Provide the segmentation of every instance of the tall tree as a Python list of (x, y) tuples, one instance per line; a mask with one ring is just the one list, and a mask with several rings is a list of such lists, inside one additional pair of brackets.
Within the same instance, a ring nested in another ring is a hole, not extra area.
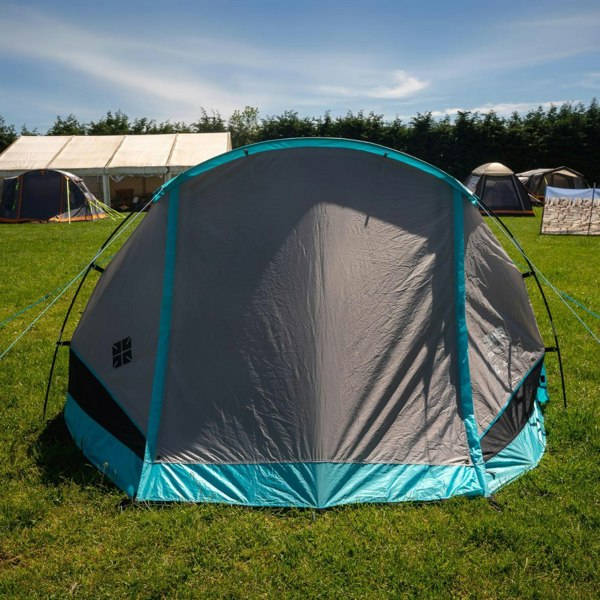
[(454, 158), (454, 146), (453, 123), (448, 115), (435, 123), (431, 133), (429, 153), (427, 160), (432, 164), (437, 166), (446, 172), (454, 175), (462, 179), (464, 175), (456, 169)]
[[(513, 155), (513, 161), (508, 165), (516, 172), (536, 168), (549, 166), (551, 158), (547, 152), (547, 143), (549, 138), (549, 134), (547, 126), (548, 114), (541, 105), (537, 109), (528, 112), (521, 118), (522, 128), (522, 133), (520, 155)], [(549, 112), (554, 111), (553, 107), (550, 107)]]
[(366, 116), (362, 110), (356, 113), (349, 111), (345, 115), (336, 119), (334, 128), (336, 136), (345, 138), (369, 141), (376, 143), (380, 143), (384, 136), (385, 127), (384, 120), (382, 115), (371, 112)]
[(0, 152), (4, 151), (17, 137), (16, 131), (14, 125), (8, 125), (5, 120), (4, 117), (0, 116)]
[(453, 162), (451, 174), (462, 180), (476, 167), (483, 163), (490, 161), (482, 160), (483, 148), (480, 124), (481, 117), (479, 113), (467, 111), (459, 111), (455, 119), (453, 129), (453, 136), (454, 140), (453, 149)]
[(482, 117), (479, 123), (479, 128), (480, 134), (479, 139), (482, 153), (481, 164), (489, 162), (511, 162), (505, 152), (506, 132), (506, 125), (505, 120), (497, 115), (493, 110)]
[(406, 147), (406, 151), (410, 154), (416, 157), (429, 162), (434, 162), (431, 158), (431, 152), (433, 133), (436, 123), (430, 111), (425, 113), (419, 113), (411, 119), (407, 134)]
[(587, 109), (585, 117), (585, 140), (583, 149), (585, 160), (582, 170), (588, 178), (590, 185), (594, 184), (600, 185), (600, 106), (596, 98), (594, 98)]
[(316, 135), (322, 137), (335, 137), (336, 135), (335, 122), (331, 115), (330, 111), (326, 111), (323, 117), (319, 117), (314, 120), (315, 124), (316, 131)]
[(509, 166), (516, 172), (520, 172), (539, 167), (541, 165), (531, 163), (529, 157), (529, 146), (523, 118), (519, 113), (513, 112), (509, 118), (505, 120), (505, 141), (503, 147), (502, 160), (499, 161)]
[(209, 114), (204, 108), (200, 108), (200, 118), (189, 126), (192, 132), (203, 133), (224, 132), (227, 130), (225, 121), (220, 114), (219, 111), (213, 111)]
[(139, 135), (156, 133), (157, 126), (155, 119), (149, 119), (145, 117), (141, 118), (136, 118), (130, 126), (129, 129), (130, 133)]
[(585, 153), (586, 139), (586, 109), (581, 103), (575, 104), (565, 103), (557, 109), (552, 120), (548, 125), (549, 135), (545, 142), (547, 156), (554, 158), (554, 164), (549, 162), (549, 166), (559, 166), (565, 164), (583, 172), (587, 162)]
[(259, 109), (254, 107), (247, 106), (241, 111), (235, 109), (228, 122), (228, 128), (231, 134), (232, 140), (232, 145), (234, 148), (256, 142), (260, 139), (261, 125), (259, 114)]
[[(580, 103), (538, 108), (522, 115), (515, 112), (509, 118), (502, 118), (492, 111), (486, 114), (459, 112), (453, 121), (448, 116), (438, 120), (430, 112), (419, 113), (406, 124), (399, 117), (387, 121), (380, 113), (350, 112), (334, 118), (329, 111), (318, 117), (300, 117), (296, 111), (290, 110), (261, 119), (258, 108), (247, 106), (242, 110), (236, 110), (226, 122), (218, 112), (201, 109), (199, 118), (191, 123), (165, 121), (159, 123), (143, 116), (132, 121), (121, 111), (108, 112), (101, 119), (87, 123), (80, 122), (73, 114), (64, 117), (58, 116), (47, 135), (75, 135), (144, 134), (230, 131), (234, 147), (269, 139), (310, 136), (339, 137), (370, 141), (406, 152), (433, 164), (462, 180), (472, 169), (482, 163), (494, 161), (502, 162), (517, 172), (539, 167), (565, 164), (582, 172), (590, 182), (600, 182), (600, 106), (594, 98), (587, 107)], [(23, 126), (19, 134), (0, 116), (0, 151), (4, 149), (19, 135), (38, 135), (38, 131)]]
[(80, 123), (76, 117), (72, 113), (63, 119), (60, 115), (56, 117), (55, 121), (51, 128), (47, 131), (47, 135), (86, 135), (86, 128), (85, 124)]
[(317, 128), (313, 119), (309, 118), (300, 118), (297, 112), (289, 110), (278, 116), (270, 116), (263, 119), (259, 134), (259, 138), (263, 140), (297, 137), (306, 137), (315, 136)]
[(41, 134), (39, 132), (36, 126), (33, 129), (29, 129), (27, 125), (23, 124), (20, 131), (20, 136), (37, 136)]
[(381, 143), (386, 146), (402, 151), (406, 151), (407, 144), (408, 128), (399, 117), (395, 117), (392, 121), (386, 123), (385, 126)]
[(112, 135), (127, 134), (131, 132), (131, 129), (128, 116), (118, 109), (114, 114), (110, 111), (107, 112), (106, 116), (95, 122), (91, 120), (87, 127), (89, 135)]

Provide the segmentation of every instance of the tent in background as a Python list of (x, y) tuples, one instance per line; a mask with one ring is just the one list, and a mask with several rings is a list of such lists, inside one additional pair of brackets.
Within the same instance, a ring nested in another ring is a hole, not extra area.
[(138, 203), (145, 204), (155, 190), (166, 181), (191, 167), (231, 149), (231, 138), (228, 132), (218, 133), (161, 134), (138, 135), (72, 136), (20, 136), (0, 156), (0, 178), (16, 176), (25, 171), (55, 169), (67, 171), (85, 179), (88, 188), (107, 205), (124, 210), (135, 208)]
[(103, 206), (90, 192), (82, 179), (68, 172), (57, 170), (34, 170), (4, 180), (0, 202), (0, 222), (17, 223), (23, 222), (50, 221), (58, 222), (87, 221), (104, 218), (107, 216)]
[(484, 164), (474, 169), (465, 182), (466, 187), (472, 192), (479, 197), (483, 204), (493, 213), (497, 215), (516, 216), (533, 216), (534, 214), (529, 196), (524, 187), (512, 170), (500, 163), (494, 162)]
[(518, 173), (517, 176), (530, 194), (539, 200), (544, 200), (547, 186), (566, 189), (579, 189), (588, 187), (586, 180), (582, 174), (568, 167), (563, 166), (555, 168), (540, 168)]
[(304, 138), (260, 143), (235, 150), (197, 166), (162, 186), (147, 216), (103, 272), (69, 344), (70, 366), (65, 418), (72, 435), (87, 457), (135, 500), (221, 502), (263, 506), (328, 506), (353, 502), (395, 502), (490, 494), (538, 463), (546, 445), (540, 405), (544, 395), (544, 349), (522, 276), (482, 219), (470, 193), (459, 182), (430, 165), (388, 148), (351, 140)]

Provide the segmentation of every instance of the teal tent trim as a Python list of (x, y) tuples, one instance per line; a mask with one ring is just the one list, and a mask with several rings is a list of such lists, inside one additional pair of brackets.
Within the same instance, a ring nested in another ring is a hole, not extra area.
[(490, 460), (486, 465), (487, 493), (492, 494), (502, 487), (538, 465), (544, 453), (546, 446), (546, 438), (543, 415), (540, 405), (536, 402), (532, 415), (523, 429), (519, 434), (509, 445)]
[(80, 447), (87, 458), (106, 476), (129, 496), (134, 498), (140, 480), (143, 464), (139, 457), (84, 412), (70, 395), (68, 395), (64, 410), (64, 415), (67, 426), (76, 444)]
[(404, 163), (434, 176), (450, 185), (454, 190), (458, 191), (473, 204), (477, 204), (477, 199), (464, 185), (440, 169), (424, 161), (398, 151), (374, 143), (340, 138), (308, 138), (294, 138), (266, 141), (238, 148), (213, 158), (187, 170), (161, 186), (154, 196), (153, 201), (157, 202), (165, 195), (188, 180), (222, 165), (259, 153), (294, 148), (316, 147), (321, 148), (340, 148), (361, 151), (381, 156)]
[(540, 377), (540, 381), (537, 392), (536, 401), (541, 405), (546, 404), (549, 400), (549, 395), (547, 387), (547, 379), (546, 366), (544, 361), (541, 372)]
[(415, 465), (330, 463), (215, 464), (143, 463), (131, 450), (122, 444), (82, 410), (69, 395), (65, 408), (65, 419), (74, 439), (85, 455), (101, 472), (132, 498), (143, 501), (205, 502), (259, 506), (287, 506), (321, 508), (342, 504), (361, 502), (389, 502), (442, 500), (458, 495), (474, 496), (481, 495), (481, 488), (474, 469), (467, 465)]
[(224, 465), (156, 463), (151, 467), (144, 489), (138, 493), (138, 500), (156, 501), (156, 500), (237, 504), (256, 506), (287, 506), (321, 508), (347, 503), (368, 502), (427, 501), (446, 499), (456, 495), (481, 496), (481, 487), (471, 466), (459, 465), (415, 465), (324, 463), (222, 464)]
[[(170, 191), (167, 218), (167, 223), (163, 283), (158, 341), (147, 431), (147, 436), (144, 461), (146, 465), (151, 464), (155, 459), (157, 442), (159, 431), (169, 358), (169, 352), (175, 271), (179, 204), (179, 188), (175, 187)], [(145, 468), (142, 477), (142, 486), (145, 478)]]
[(91, 462), (130, 497), (143, 501), (205, 502), (259, 506), (287, 506), (321, 508), (342, 504), (361, 502), (389, 502), (442, 500), (458, 495), (472, 496), (481, 495), (481, 487), (473, 468), (468, 465), (424, 465), (325, 463), (221, 464), (144, 463), (128, 448), (122, 444), (81, 409), (69, 395), (65, 408), (65, 418), (74, 440)]
[(468, 355), (468, 334), (466, 320), (466, 297), (464, 255), (464, 204), (467, 200), (460, 191), (455, 189), (453, 193), (454, 239), (455, 308), (455, 318), (457, 331), (458, 383), (458, 393), (462, 419), (464, 423), (469, 447), (472, 464), (476, 472), (478, 481), (481, 487), (481, 493), (486, 495), (486, 488), (485, 467), (474, 409)]
[[(339, 504), (362, 502), (386, 502), (439, 500), (458, 495), (475, 496), (483, 494), (473, 466), (316, 463), (288, 463), (224, 465), (156, 463), (149, 466), (86, 414), (69, 395), (65, 407), (65, 419), (72, 436), (87, 458), (107, 477), (133, 499), (153, 501), (206, 502), (260, 506), (288, 506), (322, 508)], [(546, 441), (541, 410), (537, 402), (532, 416), (523, 430), (512, 443), (486, 464), (487, 494), (492, 493), (537, 465), (544, 453)], [(140, 482), (143, 468), (145, 480), (142, 490)]]

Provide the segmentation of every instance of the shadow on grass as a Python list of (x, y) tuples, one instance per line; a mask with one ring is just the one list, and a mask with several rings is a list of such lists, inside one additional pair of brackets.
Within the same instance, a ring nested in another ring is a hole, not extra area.
[(68, 430), (62, 411), (61, 413), (48, 422), (40, 435), (30, 448), (30, 452), (40, 470), (43, 483), (50, 485), (59, 486), (69, 482), (84, 488), (91, 487), (116, 489), (94, 466), (89, 463), (81, 451), (74, 442)]
[[(132, 500), (120, 492), (116, 486), (90, 463), (74, 442), (69, 432), (62, 412), (48, 422), (39, 436), (30, 447), (29, 451), (40, 471), (41, 481), (46, 485), (59, 487), (68, 484), (73, 484), (81, 488), (105, 493), (116, 492), (123, 495), (115, 507), (119, 510), (151, 511), (168, 510), (183, 505), (177, 502), (141, 502)], [(272, 513), (281, 516), (312, 512), (312, 509), (284, 508), (274, 508), (234, 506), (223, 504), (215, 504), (210, 506), (215, 510), (226, 508), (237, 510), (258, 510)]]

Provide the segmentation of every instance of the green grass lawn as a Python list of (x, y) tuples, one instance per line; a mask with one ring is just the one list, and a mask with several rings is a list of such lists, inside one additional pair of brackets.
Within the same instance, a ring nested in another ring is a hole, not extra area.
[[(403, 598), (600, 598), (599, 561), (600, 556), (599, 347), (551, 292), (547, 292), (561, 339), (570, 407), (563, 411), (556, 355), (547, 356), (551, 401), (546, 410), (548, 449), (539, 467), (502, 490), (492, 501), (481, 498), (418, 504), (346, 506), (325, 511), (256, 509), (211, 505), (130, 505), (124, 495), (87, 462), (68, 435), (61, 416), (67, 379), (66, 349), (61, 350), (47, 420), (42, 422), (43, 399), (53, 346), (71, 294), (60, 300), (0, 363), (0, 598), (190, 598)], [(40, 225), (0, 225), (0, 322), (70, 279), (86, 264), (116, 224), (112, 222)], [(535, 263), (555, 285), (597, 311), (600, 307), (600, 238), (540, 236), (538, 217), (505, 219)], [(40, 305), (0, 329), (0, 353), (44, 306)], [(533, 303), (547, 345), (554, 345), (543, 306), (531, 278), (527, 280)], [(66, 337), (70, 335), (98, 274), (92, 273), (74, 312)], [(588, 324), (600, 335), (599, 322), (588, 318)]]

